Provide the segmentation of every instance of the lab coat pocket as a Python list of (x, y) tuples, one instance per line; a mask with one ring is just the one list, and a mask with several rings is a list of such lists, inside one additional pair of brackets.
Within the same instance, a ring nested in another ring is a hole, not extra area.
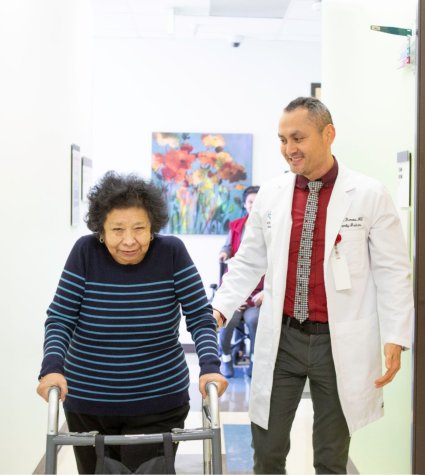
[(364, 267), (366, 262), (365, 258), (366, 250), (366, 234), (365, 229), (358, 229), (341, 232), (341, 241), (337, 244), (339, 252), (345, 256), (348, 266), (350, 274), (356, 274), (364, 270)]
[(348, 322), (342, 322), (334, 324), (334, 333), (332, 337), (332, 347), (337, 375), (338, 382), (344, 389), (344, 393), (348, 399), (354, 401), (366, 398), (376, 391), (374, 381), (381, 375), (381, 348), (377, 314), (373, 314), (365, 318)]

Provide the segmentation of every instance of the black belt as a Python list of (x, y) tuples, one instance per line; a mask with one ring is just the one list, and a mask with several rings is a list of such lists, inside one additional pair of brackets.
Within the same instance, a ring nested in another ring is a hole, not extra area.
[(329, 327), (328, 323), (325, 323), (307, 320), (302, 323), (299, 322), (296, 318), (283, 314), (282, 325), (286, 325), (299, 330), (307, 334), (329, 334)]

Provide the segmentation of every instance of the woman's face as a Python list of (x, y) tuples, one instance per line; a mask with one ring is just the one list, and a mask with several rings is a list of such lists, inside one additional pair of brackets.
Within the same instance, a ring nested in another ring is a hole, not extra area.
[(112, 257), (120, 264), (131, 265), (137, 264), (143, 260), (148, 250), (151, 240), (151, 224), (146, 211), (142, 208), (138, 207), (132, 207), (124, 209), (114, 209), (107, 214), (102, 235), (105, 244)]

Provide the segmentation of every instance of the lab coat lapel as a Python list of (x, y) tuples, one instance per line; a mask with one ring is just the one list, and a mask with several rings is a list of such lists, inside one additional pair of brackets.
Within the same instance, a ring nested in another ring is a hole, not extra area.
[(287, 260), (287, 252), (289, 248), (289, 242), (292, 224), (292, 219), (291, 214), (293, 194), (295, 183), (295, 175), (291, 174), (290, 176), (285, 175), (277, 187), (277, 193), (273, 200), (271, 211), (271, 248), (272, 255), (278, 257), (274, 260), (273, 265), (276, 263), (281, 269)]
[[(271, 211), (271, 253), (273, 260), (270, 264), (272, 272), (273, 312), (273, 320), (275, 328), (281, 328), (282, 311), (286, 281), (288, 256), (292, 222), (291, 209), (296, 176), (292, 173), (283, 175), (282, 181), (278, 184), (277, 193), (274, 199)], [(276, 338), (275, 345), (278, 343), (280, 332), (276, 332)]]
[(340, 230), (341, 226), (351, 204), (352, 200), (348, 193), (355, 186), (350, 181), (348, 176), (343, 167), (340, 166), (338, 176), (335, 182), (327, 210), (326, 225), (324, 263), (326, 269), (326, 264), (330, 258), (331, 252), (338, 234)]

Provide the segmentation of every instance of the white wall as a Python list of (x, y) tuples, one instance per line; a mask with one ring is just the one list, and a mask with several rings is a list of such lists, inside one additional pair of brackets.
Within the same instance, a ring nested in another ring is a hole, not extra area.
[(70, 144), (77, 143), (89, 156), (91, 152), (91, 99), (90, 46), (88, 42), (91, 26), (89, 2), (84, 0), (3, 0), (0, 3), (0, 58), (1, 68), (0, 91), (0, 204), (2, 229), (0, 235), (1, 263), (0, 267), (1, 369), (0, 439), (1, 455), (0, 472), (5, 473), (32, 473), (44, 452), (47, 417), (47, 406), (35, 393), (42, 353), (43, 327), (46, 309), (50, 302), (65, 258), (72, 243), (85, 227), (72, 229), (69, 224), (70, 204)]
[[(310, 83), (320, 81), (321, 74), (320, 44), (265, 42), (245, 40), (239, 48), (232, 48), (227, 41), (217, 42), (206, 40), (111, 40), (97, 39), (95, 43), (94, 128), (95, 173), (98, 177), (110, 168), (129, 173), (135, 171), (149, 178), (151, 173), (151, 135), (153, 131), (180, 132), (253, 133), (253, 184), (260, 184), (266, 179), (282, 172), (286, 167), (280, 154), (277, 136), (277, 124), (283, 107), (294, 97), (310, 94)], [(207, 288), (218, 279), (217, 256), (225, 236), (187, 236), (182, 236), (199, 270)]]
[[(414, 151), (415, 130), (415, 76), (413, 68), (397, 69), (399, 55), (404, 41), (402, 37), (371, 31), (369, 25), (396, 26), (415, 30), (417, 0), (322, 0), (323, 33), (322, 98), (332, 112), (337, 132), (334, 151), (340, 161), (383, 181), (396, 199), (397, 184), (396, 153), (403, 150)], [(386, 417), (353, 435), (350, 456), (360, 473), (410, 473), (411, 439), (411, 351), (402, 354), (402, 369), (393, 382), (384, 389)]]

